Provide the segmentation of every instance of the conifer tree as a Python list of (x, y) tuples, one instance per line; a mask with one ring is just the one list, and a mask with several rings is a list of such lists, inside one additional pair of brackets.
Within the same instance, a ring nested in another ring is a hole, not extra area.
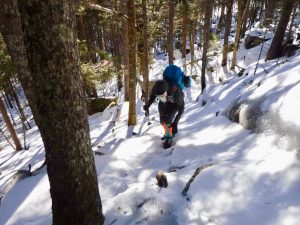
[(129, 55), (128, 53), (129, 59), (129, 106), (128, 121), (128, 125), (136, 125), (136, 35), (135, 20), (136, 16), (135, 7), (135, 1), (133, 0), (128, 0), (127, 3), (128, 23), (128, 27)]
[(295, 2), (295, 0), (285, 0), (284, 3), (281, 16), (277, 28), (270, 47), (268, 51), (266, 59), (269, 60), (279, 57), (282, 51), (282, 44), (285, 34), (286, 29), (289, 21), (290, 20), (290, 16)]
[(205, 75), (207, 64), (207, 54), (209, 46), (210, 28), (210, 20), (212, 15), (213, 5), (211, 0), (205, 0), (205, 13), (204, 22), (203, 41), (202, 62), (201, 75), (201, 90), (202, 94), (203, 92), (206, 87), (206, 73)]

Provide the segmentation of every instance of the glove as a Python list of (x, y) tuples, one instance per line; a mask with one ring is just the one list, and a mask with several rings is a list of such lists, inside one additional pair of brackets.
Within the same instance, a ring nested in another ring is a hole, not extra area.
[(175, 102), (173, 96), (167, 96), (167, 102), (175, 103), (173, 102)]

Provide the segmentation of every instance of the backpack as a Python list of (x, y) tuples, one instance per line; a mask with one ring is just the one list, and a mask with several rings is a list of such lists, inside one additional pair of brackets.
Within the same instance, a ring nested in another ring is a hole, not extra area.
[(182, 71), (181, 68), (175, 65), (171, 64), (166, 67), (163, 73), (163, 79), (169, 81), (167, 82), (171, 82), (174, 86), (179, 85), (182, 91), (183, 91), (185, 87), (188, 88), (190, 87), (191, 82), (190, 77), (185, 75)]

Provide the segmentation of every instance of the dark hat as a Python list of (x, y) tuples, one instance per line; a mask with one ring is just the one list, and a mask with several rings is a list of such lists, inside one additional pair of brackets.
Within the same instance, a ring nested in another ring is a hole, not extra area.
[(158, 80), (157, 82), (156, 80), (155, 87), (155, 91), (157, 95), (161, 95), (166, 91), (168, 91), (169, 87), (168, 83), (166, 82), (168, 81), (162, 80)]

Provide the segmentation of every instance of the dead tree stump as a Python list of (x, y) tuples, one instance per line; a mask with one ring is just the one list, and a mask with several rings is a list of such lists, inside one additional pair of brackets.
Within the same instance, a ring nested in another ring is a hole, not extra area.
[(163, 171), (158, 171), (156, 175), (156, 178), (158, 182), (157, 185), (162, 188), (166, 188), (168, 187), (168, 183), (167, 178)]

